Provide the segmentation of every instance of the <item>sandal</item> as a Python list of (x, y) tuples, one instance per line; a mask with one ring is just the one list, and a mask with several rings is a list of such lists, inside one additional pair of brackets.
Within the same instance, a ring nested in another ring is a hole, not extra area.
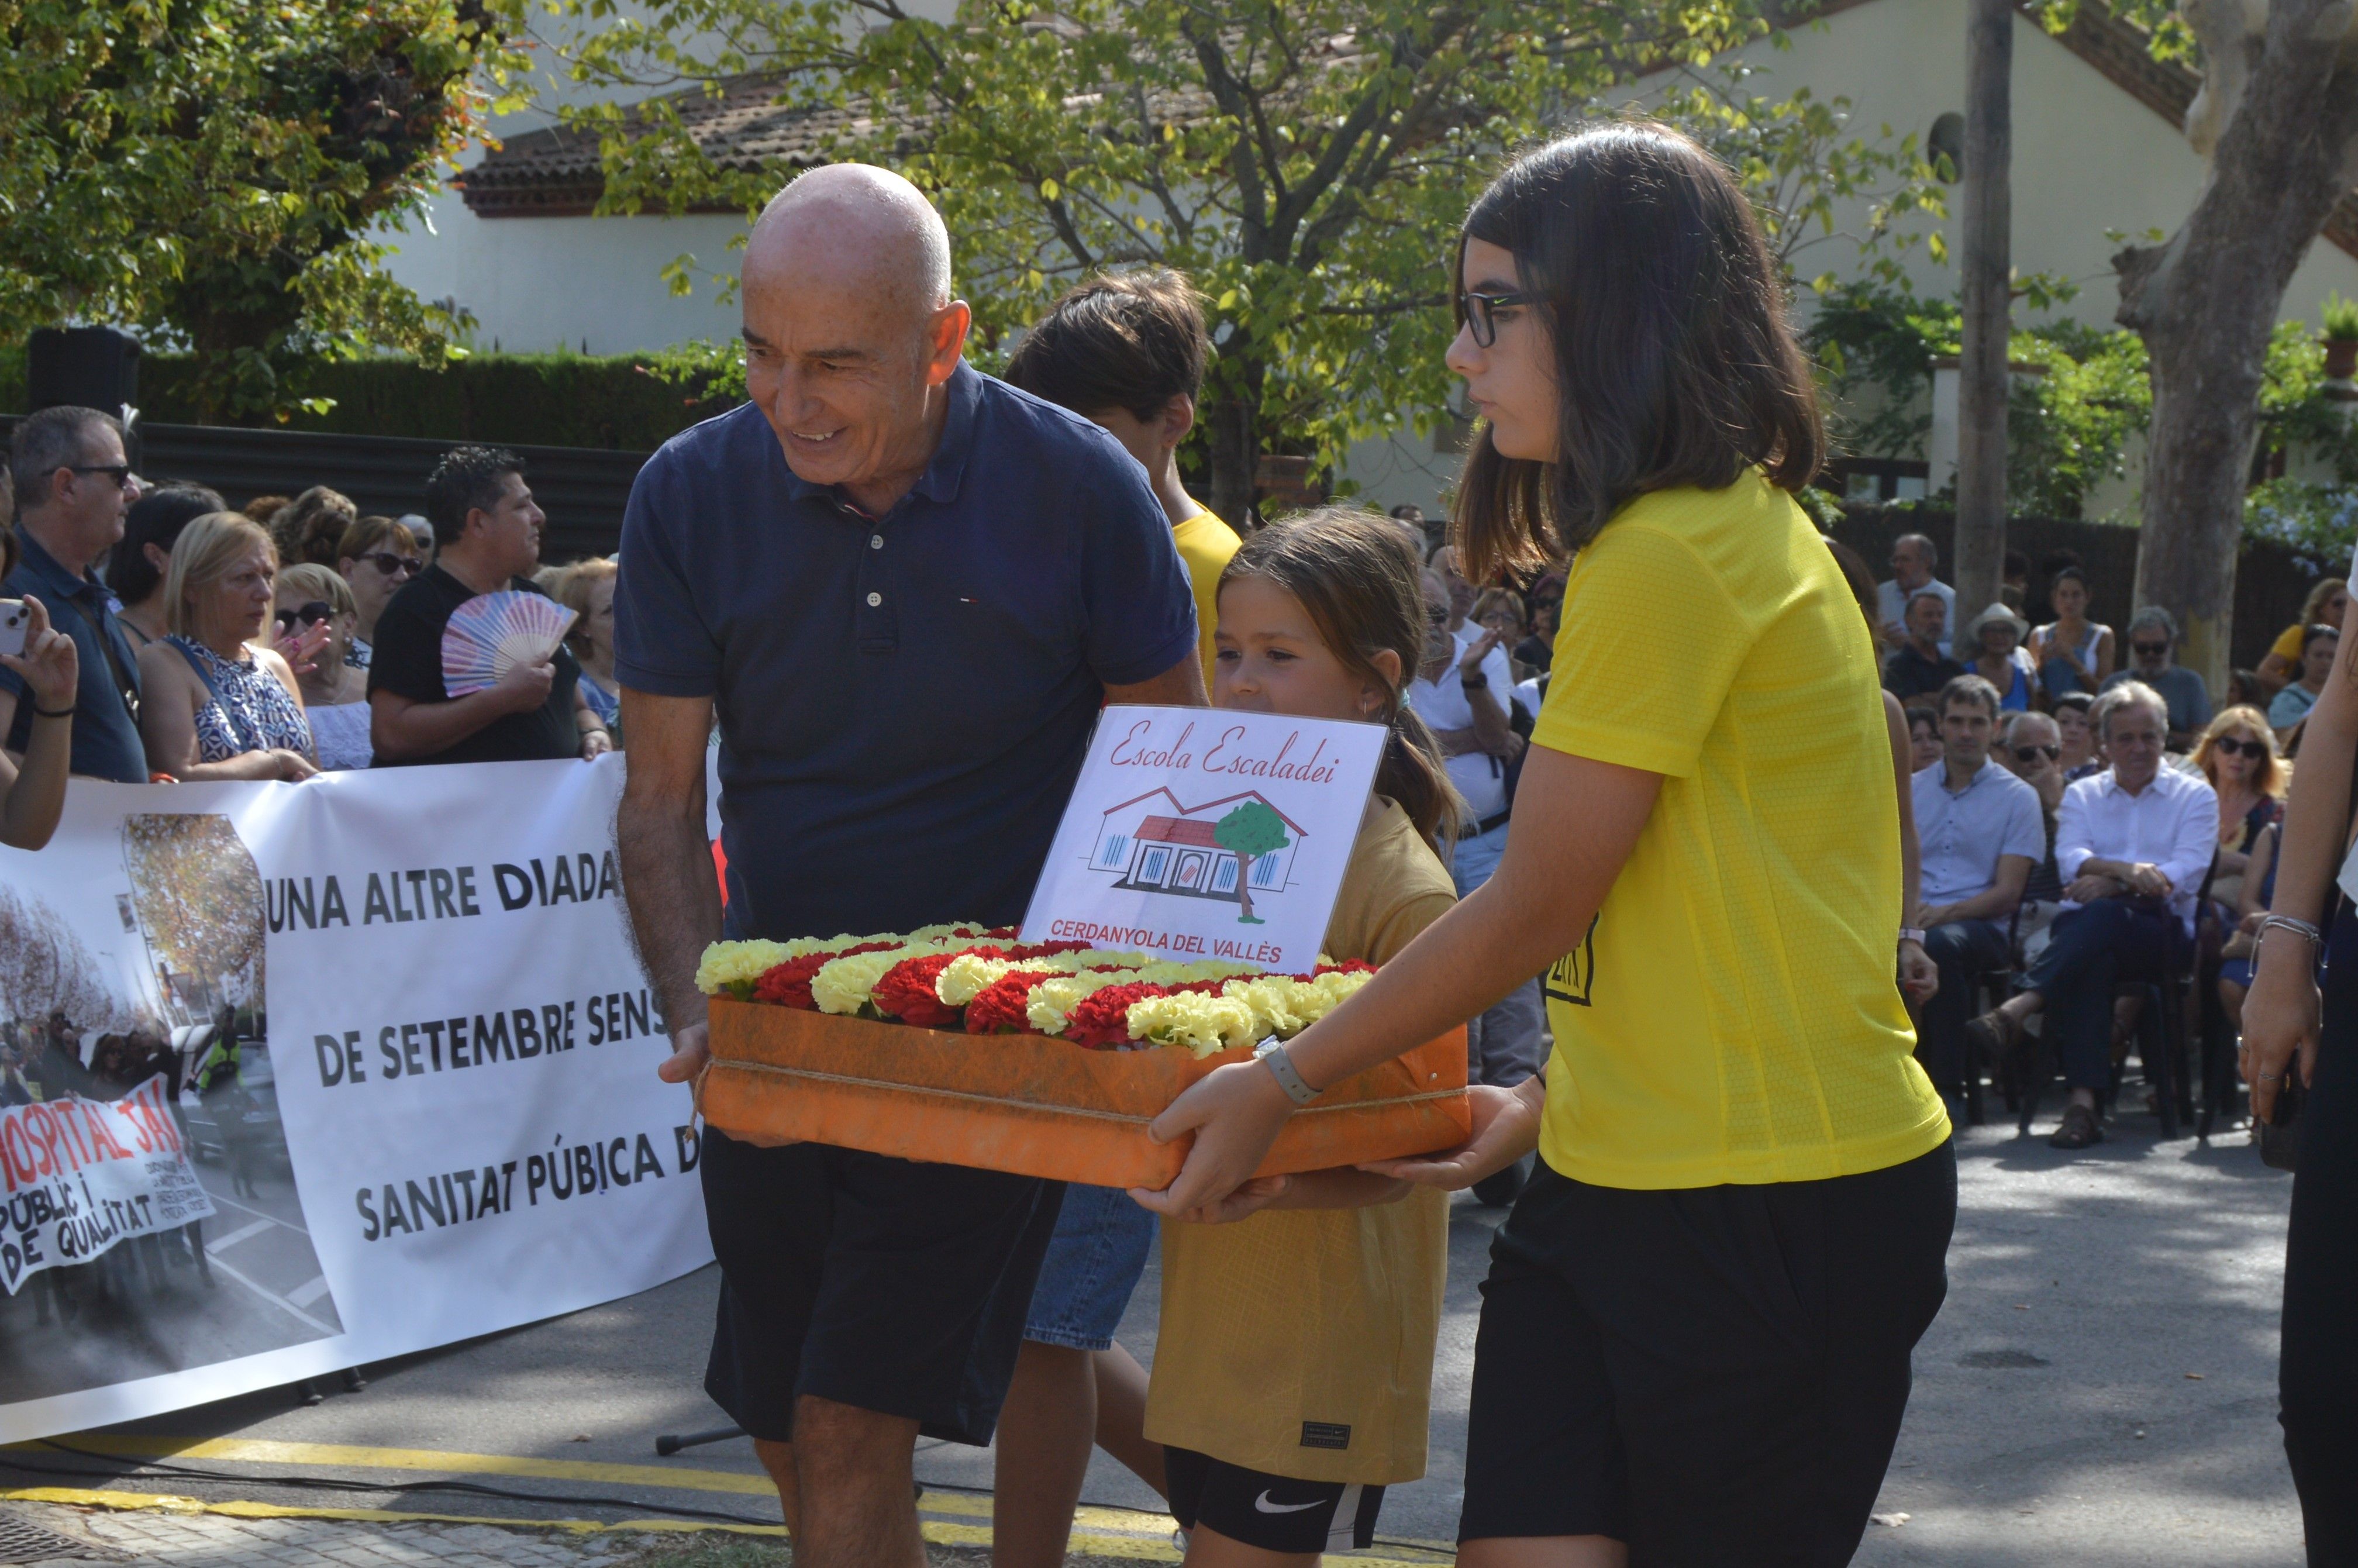
[(2104, 1135), (2095, 1113), (2091, 1108), (2075, 1103), (2067, 1106), (2061, 1124), (2049, 1141), (2050, 1147), (2064, 1150), (2080, 1150), (2104, 1141)]

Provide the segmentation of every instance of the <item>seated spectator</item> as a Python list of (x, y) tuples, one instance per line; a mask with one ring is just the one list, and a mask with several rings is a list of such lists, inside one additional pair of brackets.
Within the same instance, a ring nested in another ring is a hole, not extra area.
[(1914, 697), (1936, 696), (1956, 676), (1966, 671), (1943, 651), (1948, 602), (1939, 595), (1926, 590), (1910, 599), (1905, 609), (1906, 641), (1884, 659), (1882, 684), (1904, 703)]
[(425, 569), (428, 553), (420, 549), (410, 532), (395, 520), (380, 515), (359, 518), (347, 529), (338, 546), (334, 568), (347, 582), (358, 611), (350, 659), (354, 667), (364, 670), (369, 667), (378, 621), (394, 594)]
[(2275, 691), (2262, 681), (2255, 671), (2239, 668), (2230, 671), (2225, 707), (2240, 706), (2252, 707), (2265, 713)]
[[(1942, 604), (1942, 629), (1937, 639), (1939, 656), (1946, 660), (1952, 652), (1948, 632), (1955, 614), (1953, 588), (1936, 579), (1938, 550), (1931, 537), (1914, 533), (1895, 540), (1890, 557), (1893, 578), (1877, 585), (1877, 608), (1884, 643), (1895, 652), (1909, 644), (1914, 631), (1909, 619), (1915, 599), (1927, 592), (1937, 596)], [(1927, 690), (1936, 694), (1945, 681), (1936, 683)]]
[(2055, 699), (2052, 715), (2058, 726), (2061, 749), (2059, 763), (2067, 784), (2101, 771), (2104, 764), (2089, 717), (2095, 698), (2088, 692), (2069, 692)]
[(1937, 697), (1917, 699), (1907, 704), (1906, 709), (1911, 749), (1910, 772), (1917, 774), (1941, 762), (1944, 754), (1937, 701)]
[(434, 526), (425, 515), (418, 514), (405, 514), (395, 520), (411, 534), (412, 541), (422, 557), (430, 564), (435, 557), (438, 543)]
[(2003, 602), (1993, 604), (1966, 624), (1956, 644), (1968, 672), (1981, 676), (1999, 694), (2001, 710), (2010, 712), (2028, 709), (2035, 686), (2035, 670), (2022, 643), (2029, 625)]
[(2047, 851), (2039, 798), (2031, 787), (1989, 757), (2000, 695), (1986, 679), (1968, 674), (1953, 680), (1941, 695), (1940, 725), (1944, 752), (1942, 762), (1914, 774), (1912, 801), (1920, 849), (1921, 904), (1912, 924), (1924, 931), (1923, 946), (1939, 971), (1939, 989), (1920, 1011), (1918, 1059), (1943, 1096), (1961, 1097), (1972, 1063), (1965, 1056), (1963, 1028), (1972, 1012), (1976, 977), (2009, 966), (2009, 919), (2021, 901), (2029, 873)]
[(324, 625), (327, 640), (308, 659), (295, 663), (298, 687), (313, 734), (317, 763), (324, 771), (366, 769), (372, 762), (370, 737), (372, 710), (367, 700), (367, 674), (348, 661), (349, 646), (359, 619), (355, 598), (345, 579), (328, 568), (306, 563), (286, 568), (276, 579), (275, 622), (282, 638)]
[(2173, 664), (2178, 630), (2174, 618), (2160, 607), (2148, 607), (2137, 612), (2127, 628), (2132, 667), (2111, 676), (2098, 689), (2106, 693), (2134, 680), (2162, 695), (2169, 707), (2168, 749), (2175, 752), (2186, 752), (2212, 720), (2212, 708), (2207, 688), (2198, 673)]
[(525, 483), (521, 460), (505, 450), (461, 446), (446, 454), (427, 483), (427, 513), (441, 544), (435, 564), (396, 593), (379, 619), (369, 678), (374, 766), (592, 757), (611, 749), (610, 734), (579, 688), (579, 665), (562, 644), (546, 662), (514, 665), (495, 686), (452, 698), (444, 682), (440, 643), (452, 612), (471, 598), (492, 591), (540, 592), (526, 575), (536, 568), (545, 518)]
[(591, 557), (565, 568), (551, 594), (558, 602), (576, 611), (578, 618), (567, 639), (582, 668), (581, 685), (590, 707), (607, 725), (617, 751), (624, 747), (619, 719), (619, 687), (614, 670), (614, 600), (618, 578), (618, 565), (611, 558)]
[[(1470, 614), (1471, 622), (1498, 636), (1498, 646), (1511, 651), (1526, 640), (1527, 622), (1520, 597), (1512, 589), (1503, 587), (1482, 589)], [(1509, 665), (1518, 682), (1535, 673), (1510, 655)]]
[(2237, 904), (2249, 858), (2262, 833), (2281, 819), (2288, 775), (2266, 719), (2253, 708), (2227, 708), (2215, 718), (2195, 749), (2191, 762), (2210, 783), (2218, 800), (2219, 831), (2218, 860), (2212, 874), (2212, 898), (2231, 912)]
[(1455, 546), (1444, 544), (1433, 552), (1429, 568), (1439, 575), (1446, 589), (1450, 609), (1449, 631), (1463, 647), (1481, 635), (1480, 629), (1471, 624), (1471, 612), (1479, 592), (1478, 587), (1464, 577), (1459, 568), (1458, 552)]
[(326, 486), (313, 486), (273, 515), (268, 525), (281, 561), (289, 565), (304, 562), (335, 567), (342, 535), (358, 517), (357, 507), (348, 497)]
[(2117, 982), (2157, 978), (2191, 950), (2198, 891), (2216, 851), (2218, 799), (2201, 776), (2162, 764), (2169, 720), (2167, 700), (2151, 688), (2132, 681), (2114, 685), (2095, 708), (2094, 722), (2112, 762), (2104, 773), (2068, 786), (2059, 815), (2056, 860), (2065, 882), (2063, 905), (2046, 947), (2029, 969), (2025, 990), (1965, 1026), (1974, 1044), (1997, 1060), (2015, 1050), (2025, 1019), (2044, 1010), (2046, 1035), (2061, 1061), (2071, 1098), (2050, 1145), (2076, 1151), (2104, 1139), (2098, 1106), (2111, 1077), (2114, 993)]
[(1530, 605), (1530, 633), (1511, 651), (1511, 657), (1517, 665), (1538, 675), (1545, 675), (1551, 669), (1554, 641), (1560, 626), (1561, 596), (1552, 599), (1533, 598)]
[(2303, 675), (2302, 659), (2312, 629), (2320, 624), (2341, 630), (2349, 598), (2346, 580), (2337, 578), (2324, 578), (2315, 584), (2306, 597), (2299, 619), (2282, 632), (2255, 673), (2270, 697)]
[(134, 652), (168, 634), (165, 579), (171, 550), (181, 530), (198, 516), (224, 510), (226, 503), (217, 492), (196, 485), (167, 484), (146, 492), (128, 509), (124, 535), (111, 550), (107, 570), (107, 585), (121, 605), (114, 617)]
[(2115, 669), (2117, 655), (2113, 629), (2086, 619), (2091, 595), (2084, 575), (2077, 566), (2062, 565), (2051, 574), (2049, 599), (2056, 620), (2033, 631), (2028, 647), (2050, 701), (2075, 692), (2093, 696)]
[[(50, 626), (46, 608), (35, 598), (26, 600), (27, 620), (22, 653), (0, 655), (0, 665), (23, 689), (0, 685), (0, 735), (13, 727), (20, 703), (30, 712), (26, 748), (20, 758), (0, 750), (0, 844), (28, 850), (45, 847), (59, 820), (69, 778), (72, 716), (80, 686), (79, 651), (71, 636)], [(10, 491), (0, 483), (0, 580), (16, 570), (18, 545), (10, 524)]]
[(2289, 747), (2294, 730), (2300, 725), (2322, 691), (2331, 674), (2338, 647), (2339, 631), (2335, 626), (2320, 623), (2309, 627), (2300, 646), (2300, 678), (2281, 687), (2271, 703), (2266, 717), (2278, 744)]
[(2067, 783), (2059, 764), (2061, 747), (2059, 729), (2053, 718), (2035, 711), (2015, 715), (1996, 755), (2001, 764), (2031, 787), (2041, 804), (2045, 849), (2039, 864), (2033, 867), (2024, 891), (2026, 904), (2061, 901), (2062, 882), (2056, 868), (2054, 848), (2057, 815)]
[(1425, 560), (1443, 541), (1446, 526), (1446, 519), (1428, 519), (1422, 507), (1412, 503), (1404, 503), (1391, 508), (1390, 515), (1407, 525), (1416, 534), (1419, 560)]
[(276, 651), (253, 645), (271, 626), (277, 558), (267, 531), (236, 513), (208, 514), (189, 523), (175, 544), (166, 579), (170, 635), (140, 651), (141, 730), (150, 770), (182, 780), (301, 780), (318, 772), (295, 674)]
[(2241, 1035), (2243, 1008), (2255, 972), (2257, 932), (2270, 907), (2275, 889), (2277, 842), (2281, 830), (2280, 823), (2265, 827), (2250, 851), (2237, 898), (2231, 907), (2234, 917), (2223, 945), (2216, 995), (2232, 1033)]
[(2018, 614), (2022, 613), (2028, 601), (2030, 566), (2028, 557), (2018, 550), (2007, 549), (2002, 558), (2000, 599), (2005, 604)]

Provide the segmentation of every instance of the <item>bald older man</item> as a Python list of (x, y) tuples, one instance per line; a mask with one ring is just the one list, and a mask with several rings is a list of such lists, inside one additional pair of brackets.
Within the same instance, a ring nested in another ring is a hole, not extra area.
[[(675, 1043), (662, 1076), (686, 1082), (707, 1062), (705, 1005), (691, 979), (709, 939), (892, 932), (952, 919), (1012, 925), (1022, 915), (1103, 703), (1203, 704), (1190, 584), (1163, 509), (1137, 463), (1098, 426), (977, 373), (960, 358), (970, 315), (951, 294), (947, 233), (928, 202), (900, 177), (861, 165), (805, 173), (763, 212), (744, 254), (741, 292), (750, 403), (669, 441), (638, 476), (626, 515), (617, 600), (617, 665), (632, 762), (618, 825), (629, 911)], [(757, 1441), (806, 1568), (924, 1563), (910, 1481), (917, 1436), (989, 1442), (1062, 1192), (1057, 1184), (813, 1145), (759, 1148), (707, 1129), (700, 1164), (709, 1224), (724, 1278), (707, 1390)], [(704, 835), (705, 744), (717, 710), (728, 887), (725, 923)]]

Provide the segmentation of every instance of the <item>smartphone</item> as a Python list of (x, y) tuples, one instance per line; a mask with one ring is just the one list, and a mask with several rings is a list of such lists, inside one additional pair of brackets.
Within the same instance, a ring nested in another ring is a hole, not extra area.
[(0, 600), (0, 654), (21, 655), (25, 649), (29, 622), (29, 610), (23, 600)]

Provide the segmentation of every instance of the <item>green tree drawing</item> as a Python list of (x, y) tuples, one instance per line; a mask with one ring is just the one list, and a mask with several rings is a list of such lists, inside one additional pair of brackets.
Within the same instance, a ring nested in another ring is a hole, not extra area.
[(1239, 806), (1221, 818), (1213, 830), (1216, 844), (1236, 855), (1238, 862), (1237, 892), (1241, 910), (1239, 924), (1264, 924), (1254, 914), (1249, 886), (1249, 875), (1251, 860), (1289, 845), (1282, 818), (1267, 804), (1255, 800)]

